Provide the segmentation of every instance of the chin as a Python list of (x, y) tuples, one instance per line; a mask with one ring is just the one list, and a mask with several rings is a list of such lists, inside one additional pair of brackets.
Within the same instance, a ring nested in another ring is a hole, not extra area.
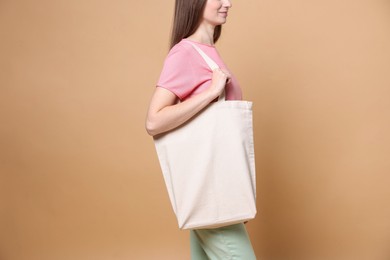
[(226, 23), (228, 21), (225, 19), (221, 20), (223, 19), (220, 20), (214, 24), (216, 25), (214, 26), (222, 25)]
[(216, 19), (211, 21), (210, 19), (208, 22), (208, 23), (214, 26), (217, 26), (225, 24), (227, 21), (227, 19), (225, 18), (220, 19), (222, 18), (218, 19)]

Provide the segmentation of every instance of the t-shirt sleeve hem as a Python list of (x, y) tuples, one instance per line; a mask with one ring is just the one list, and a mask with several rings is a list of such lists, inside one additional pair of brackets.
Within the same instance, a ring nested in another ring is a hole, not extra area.
[(160, 85), (156, 85), (156, 87), (164, 88), (165, 89), (169, 91), (178, 97), (181, 102), (183, 100), (183, 96), (182, 96), (178, 93), (167, 87), (162, 86)]

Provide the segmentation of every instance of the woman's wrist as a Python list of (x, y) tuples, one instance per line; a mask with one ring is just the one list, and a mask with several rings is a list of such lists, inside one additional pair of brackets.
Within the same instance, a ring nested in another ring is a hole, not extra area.
[(213, 85), (209, 85), (211, 86), (206, 90), (205, 91), (210, 100), (210, 102), (214, 100), (219, 97), (220, 93), (217, 92), (215, 87)]

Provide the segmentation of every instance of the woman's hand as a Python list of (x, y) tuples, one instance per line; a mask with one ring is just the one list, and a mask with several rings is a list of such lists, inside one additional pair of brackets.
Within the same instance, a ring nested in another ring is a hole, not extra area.
[(231, 80), (231, 76), (229, 72), (228, 71), (223, 69), (218, 68), (213, 70), (212, 82), (209, 89), (213, 96), (218, 97), (222, 92), (227, 84), (229, 84)]

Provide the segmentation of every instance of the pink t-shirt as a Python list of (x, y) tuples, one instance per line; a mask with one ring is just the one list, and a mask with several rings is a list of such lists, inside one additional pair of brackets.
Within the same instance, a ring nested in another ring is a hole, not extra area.
[(206, 53), (220, 68), (225, 69), (232, 75), (232, 79), (230, 83), (226, 85), (226, 100), (242, 100), (242, 95), (241, 90), (237, 80), (223, 62), (215, 46), (195, 42), (187, 39), (183, 39), (171, 49), (166, 58), (164, 64), (157, 86), (164, 88), (174, 93), (182, 101), (194, 95), (198, 94), (210, 86), (212, 79), (212, 71), (204, 60), (190, 43), (190, 42), (194, 43)]

